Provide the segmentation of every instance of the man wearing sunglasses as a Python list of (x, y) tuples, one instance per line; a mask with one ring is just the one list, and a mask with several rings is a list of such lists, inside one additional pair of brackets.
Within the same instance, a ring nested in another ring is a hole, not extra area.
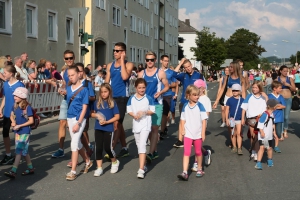
[[(66, 135), (67, 116), (68, 104), (65, 96), (65, 97), (62, 101), (60, 108), (60, 112), (59, 115), (58, 120), (60, 120), (59, 128), (58, 133), (59, 149), (51, 156), (54, 158), (64, 157), (64, 142)], [(74, 65), (75, 56), (74, 52), (70, 50), (66, 50), (64, 53), (64, 61), (65, 63), (68, 67), (65, 71), (63, 75), (63, 83), (61, 88), (66, 88), (67, 85), (69, 81), (68, 75), (68, 71), (67, 73), (69, 67)], [(59, 91), (61, 95), (66, 95), (66, 91), (64, 90), (59, 90)]]
[(105, 83), (110, 83), (113, 91), (113, 97), (119, 109), (120, 114), (120, 118), (115, 127), (113, 147), (114, 149), (119, 139), (122, 146), (121, 150), (117, 157), (125, 157), (129, 155), (128, 149), (127, 149), (125, 133), (123, 125), (123, 121), (125, 116), (127, 104), (129, 97), (129, 79), (131, 75), (133, 67), (133, 63), (125, 61), (126, 55), (126, 44), (122, 43), (123, 42), (119, 42), (115, 44), (113, 51), (115, 60), (115, 61), (107, 65)]
[[(188, 102), (188, 101), (185, 97), (186, 87), (187, 89), (188, 85), (193, 85), (196, 80), (201, 79), (205, 81), (204, 77), (201, 73), (194, 70), (192, 64), (189, 59), (183, 58), (182, 58), (180, 62), (173, 72), (173, 77), (175, 78), (182, 83), (183, 88), (179, 106), (179, 110), (180, 114), (179, 117), (181, 114), (182, 108), (184, 104)], [(179, 147), (183, 147), (183, 138), (182, 134), (178, 130), (178, 140), (173, 146), (178, 148)], [(185, 71), (186, 72), (180, 73), (178, 73), (182, 65)], [(180, 130), (182, 130), (180, 126), (179, 129)]]
[(169, 88), (168, 80), (166, 79), (166, 75), (164, 71), (159, 69), (155, 66), (155, 63), (157, 58), (155, 53), (153, 52), (148, 52), (145, 56), (146, 65), (147, 65), (146, 69), (143, 70), (138, 73), (138, 78), (144, 78), (147, 83), (146, 92), (147, 95), (151, 96), (154, 100), (155, 108), (155, 112), (151, 117), (152, 121), (151, 132), (149, 136), (150, 140), (150, 150), (148, 155), (147, 153), (147, 160), (150, 162), (154, 159), (158, 158), (157, 147), (158, 135), (158, 131), (159, 127), (161, 124), (163, 108), (162, 102), (162, 96)]

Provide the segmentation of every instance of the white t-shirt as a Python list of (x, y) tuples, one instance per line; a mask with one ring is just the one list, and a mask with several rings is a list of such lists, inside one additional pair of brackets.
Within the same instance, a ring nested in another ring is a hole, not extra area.
[(207, 119), (208, 117), (205, 109), (203, 105), (199, 102), (192, 107), (188, 104), (190, 103), (185, 103), (182, 109), (181, 117), (182, 118), (180, 119), (185, 121), (184, 129), (185, 127), (185, 137), (195, 140), (197, 139), (201, 139), (202, 137), (202, 121)]
[(265, 99), (261, 96), (260, 97), (256, 97), (252, 94), (248, 94), (244, 101), (243, 102), (241, 106), (242, 109), (246, 111), (246, 117), (249, 118), (255, 117), (261, 114), (265, 111), (267, 106), (266, 103)]
[[(140, 111), (147, 111), (149, 110), (153, 112), (154, 114), (155, 110), (154, 102), (153, 98), (148, 95), (145, 94), (142, 98), (137, 98), (136, 95), (132, 95), (129, 99), (127, 103), (127, 111), (128, 113), (133, 112), (131, 113), (136, 114)], [(138, 120), (133, 119), (133, 123), (132, 132), (135, 133), (139, 133), (142, 131), (151, 131), (152, 120), (150, 115), (146, 115), (144, 116)]]
[(29, 80), (28, 75), (28, 73), (26, 69), (22, 67), (23, 68), (16, 67), (18, 66), (15, 66), (16, 70), (20, 75), (20, 78), (23, 80)]
[(198, 102), (200, 102), (204, 107), (207, 113), (208, 112), (212, 112), (211, 100), (205, 95), (203, 95), (199, 97)]
[(264, 124), (268, 119), (268, 114), (264, 112), (259, 119), (257, 127), (259, 129), (263, 129), (263, 130), (265, 134), (265, 138), (261, 138), (261, 134), (259, 130), (258, 135), (258, 140), (273, 140), (273, 122), (272, 118), (274, 118), (273, 114), (273, 112), (270, 116), (268, 123), (266, 125)]
[[(102, 77), (99, 77), (98, 74), (95, 78), (94, 82), (98, 84), (98, 85), (102, 85), (100, 84), (104, 83), (104, 81)], [(95, 91), (99, 91), (100, 87), (95, 87)]]

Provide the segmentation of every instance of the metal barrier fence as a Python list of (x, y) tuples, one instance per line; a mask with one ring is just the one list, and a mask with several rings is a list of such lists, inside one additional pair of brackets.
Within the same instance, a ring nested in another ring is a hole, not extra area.
[[(42, 113), (58, 111), (60, 108), (61, 102), (63, 98), (63, 96), (62, 96), (57, 92), (58, 88), (51, 85), (43, 82), (37, 83), (37, 87), (35, 87), (35, 84), (30, 82), (24, 82), (26, 88), (28, 89), (29, 93), (27, 100), (35, 110), (37, 114)], [(2, 93), (0, 97), (0, 103), (2, 100)]]

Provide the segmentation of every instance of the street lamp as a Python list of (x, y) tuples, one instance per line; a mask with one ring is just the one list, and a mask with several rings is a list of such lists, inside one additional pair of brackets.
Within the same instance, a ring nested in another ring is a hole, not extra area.
[[(283, 54), (284, 58), (284, 66), (285, 64), (285, 45), (284, 48), (284, 56)], [(288, 43), (290, 42), (286, 40), (282, 40), (282, 42)]]
[[(297, 48), (297, 44), (296, 47), (296, 63), (298, 63), (297, 58), (298, 51)], [(300, 32), (300, 30), (297, 30), (297, 32)]]

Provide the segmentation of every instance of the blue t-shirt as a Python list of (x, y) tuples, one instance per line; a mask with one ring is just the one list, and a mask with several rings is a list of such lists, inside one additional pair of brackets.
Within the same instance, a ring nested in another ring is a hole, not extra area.
[[(167, 69), (164, 71), (166, 75), (166, 80), (167, 78), (168, 82), (169, 85), (176, 81), (177, 80), (173, 80), (175, 79), (173, 76), (173, 70), (169, 69)], [(161, 96), (171, 96), (172, 94), (172, 89), (170, 88)], [(161, 90), (165, 89), (164, 88), (164, 85), (162, 84)]]
[[(71, 103), (68, 109), (67, 114), (67, 118), (72, 118), (76, 117), (76, 120), (78, 120), (82, 111), (82, 108), (83, 104), (89, 104), (89, 93), (88, 89), (84, 87), (75, 97), (73, 101)], [(79, 87), (74, 90), (73, 91), (71, 86), (69, 86), (67, 88), (67, 102), (69, 106), (69, 103), (71, 98), (74, 94), (82, 85)], [(85, 117), (86, 119), (86, 114)], [(87, 109), (89, 109), (88, 107)]]
[[(27, 107), (27, 112), (26, 110), (27, 119), (24, 112), (24, 111), (19, 107), (19, 105), (15, 111), (13, 107), (11, 111), (13, 111), (16, 117), (16, 124), (19, 125), (26, 123), (28, 121), (27, 118), (30, 118), (28, 117), (33, 116), (32, 108), (29, 104)], [(26, 127), (22, 127), (18, 130), (14, 130), (15, 133), (22, 134), (30, 134), (31, 129), (30, 126), (24, 126)]]
[(47, 69), (45, 69), (44, 72), (45, 76), (46, 74), (46, 79), (51, 79), (51, 74), (49, 70)]
[(183, 86), (182, 94), (181, 97), (180, 102), (183, 103), (183, 104), (188, 102), (187, 98), (186, 100), (185, 97), (185, 92), (188, 85), (194, 84), (195, 81), (199, 79), (205, 80), (203, 76), (203, 75), (196, 71), (194, 71), (192, 75), (190, 75), (186, 73), (180, 73), (173, 71), (173, 77), (181, 82)]
[(128, 97), (129, 95), (129, 77), (127, 80), (123, 80), (121, 76), (121, 66), (119, 67), (115, 67), (115, 62), (113, 62), (110, 69), (111, 82), (111, 86), (113, 90), (113, 96), (114, 98), (119, 97)]
[(66, 83), (67, 86), (69, 81), (68, 73), (68, 69), (66, 69), (63, 74), (63, 78)]
[[(226, 103), (226, 106), (229, 106), (229, 118), (233, 118), (237, 107), (236, 107), (238, 103), (239, 99), (237, 99), (232, 96), (232, 97), (229, 98)], [(240, 98), (240, 102), (238, 106), (237, 112), (234, 120), (241, 120), (242, 113), (242, 109), (241, 106), (244, 100), (241, 96)]]
[[(91, 82), (89, 81), (88, 80), (88, 84), (87, 86), (89, 97), (95, 97), (95, 93)], [(94, 101), (89, 101), (88, 108), (86, 113), (85, 118), (88, 118), (90, 116), (90, 112), (93, 106)], [(82, 85), (85, 86), (85, 81), (87, 80), (83, 80)]]
[[(274, 123), (280, 123), (284, 122), (284, 116), (283, 109), (277, 109), (273, 111), (274, 119)], [(277, 98), (273, 93), (269, 94), (268, 93), (268, 98), (271, 99), (276, 99), (279, 103), (280, 104), (284, 106), (286, 106), (286, 104), (285, 100), (282, 95), (279, 94)]]
[(162, 98), (160, 95), (159, 97), (155, 99), (154, 96), (157, 92), (161, 91), (162, 85), (161, 87), (162, 83), (161, 80), (160, 80), (158, 75), (159, 69), (157, 69), (155, 73), (151, 76), (149, 76), (146, 74), (146, 70), (144, 70), (143, 78), (144, 78), (147, 83), (146, 92), (146, 94), (153, 98), (154, 100), (154, 105), (161, 105), (162, 103)]
[[(107, 103), (108, 102), (104, 101), (103, 106), (104, 107), (103, 109), (101, 105), (100, 108), (97, 108), (97, 102), (95, 101), (93, 105), (93, 109), (92, 109), (94, 113), (100, 112), (105, 116), (106, 120), (107, 121), (113, 118), (115, 114), (119, 114), (119, 110), (115, 101), (114, 102), (114, 106), (113, 108), (109, 108)], [(113, 123), (102, 125), (101, 126), (98, 119), (96, 119), (94, 129), (96, 130), (100, 130), (109, 132), (113, 132), (114, 130)]]
[(14, 99), (13, 92), (14, 92), (16, 88), (21, 87), (25, 87), (23, 83), (19, 81), (17, 81), (11, 85), (10, 86), (9, 81), (5, 81), (3, 87), (3, 96), (5, 96), (5, 104), (3, 114), (4, 117), (9, 118), (11, 114), (11, 112), (15, 102)]

